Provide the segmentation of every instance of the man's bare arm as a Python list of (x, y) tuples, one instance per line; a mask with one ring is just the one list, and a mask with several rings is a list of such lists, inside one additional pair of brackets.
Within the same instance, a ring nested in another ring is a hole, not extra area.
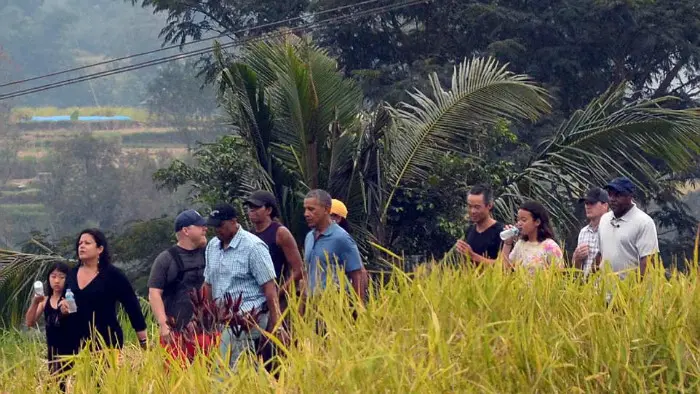
[(278, 298), (278, 293), (277, 286), (274, 280), (271, 280), (262, 285), (262, 289), (264, 293), (269, 311), (268, 325), (266, 329), (268, 331), (272, 331), (277, 324), (279, 320), (281, 315)]
[(639, 263), (640, 276), (643, 277), (644, 277), (645, 274), (647, 269), (647, 266), (650, 260), (650, 256), (645, 256), (640, 258)]
[(167, 318), (165, 310), (164, 303), (162, 298), (163, 290), (156, 288), (149, 288), (149, 303), (153, 312), (154, 316), (160, 327), (161, 336), (167, 335), (170, 331), (167, 323)]
[(351, 272), (349, 274), (350, 279), (352, 283), (354, 290), (357, 294), (361, 304), (365, 303), (364, 302), (363, 297), (364, 292), (363, 291), (363, 270), (359, 269)]

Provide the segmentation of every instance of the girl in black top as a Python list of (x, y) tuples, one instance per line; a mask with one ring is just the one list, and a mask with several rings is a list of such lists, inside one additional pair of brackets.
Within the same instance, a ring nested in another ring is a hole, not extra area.
[[(27, 326), (31, 327), (35, 325), (40, 316), (44, 315), (47, 346), (47, 357), (49, 364), (49, 371), (55, 375), (70, 368), (69, 363), (58, 359), (58, 356), (71, 355), (77, 347), (75, 343), (77, 339), (61, 314), (59, 307), (62, 301), (66, 278), (71, 268), (67, 264), (59, 262), (52, 265), (49, 269), (47, 277), (48, 289), (48, 297), (44, 295), (35, 295), (25, 317)], [(64, 385), (62, 381), (60, 386), (64, 391)]]
[[(111, 265), (111, 258), (106, 238), (102, 232), (96, 229), (89, 229), (81, 232), (76, 243), (76, 250), (80, 264), (70, 272), (66, 281), (66, 287), (73, 292), (77, 306), (77, 312), (70, 317), (71, 325), (75, 327), (81, 343), (90, 339), (93, 347), (99, 348), (103, 339), (106, 346), (119, 348), (123, 346), (123, 332), (117, 318), (117, 302), (121, 303), (127, 313), (143, 348), (146, 343), (146, 324), (139, 302), (131, 285), (122, 271)], [(62, 312), (68, 314), (67, 305), (61, 305)], [(101, 338), (93, 337), (94, 332), (100, 334)]]

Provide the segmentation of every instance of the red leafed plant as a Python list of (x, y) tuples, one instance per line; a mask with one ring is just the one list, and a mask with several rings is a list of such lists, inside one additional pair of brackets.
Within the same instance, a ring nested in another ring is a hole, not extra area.
[(193, 313), (190, 321), (180, 329), (173, 317), (168, 317), (167, 323), (171, 330), (171, 342), (160, 340), (173, 357), (182, 361), (188, 360), (192, 361), (198, 350), (207, 355), (218, 346), (222, 329), (230, 327), (234, 335), (239, 336), (245, 331), (249, 330), (256, 325), (260, 312), (254, 308), (249, 312), (241, 311), (242, 294), (235, 299), (228, 293), (220, 300), (213, 300), (207, 295), (205, 288), (190, 290), (190, 300), (193, 307)]

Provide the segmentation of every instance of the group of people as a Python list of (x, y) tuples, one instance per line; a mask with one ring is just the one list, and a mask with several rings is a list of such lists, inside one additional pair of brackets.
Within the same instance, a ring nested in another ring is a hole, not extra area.
[[(152, 266), (148, 282), (148, 300), (160, 330), (160, 342), (166, 347), (182, 328), (190, 322), (193, 314), (190, 291), (200, 288), (216, 301), (228, 294), (242, 300), (240, 309), (244, 314), (256, 310), (256, 327), (248, 330), (225, 328), (221, 335), (220, 350), (234, 368), (239, 355), (248, 350), (259, 353), (263, 358), (271, 356), (261, 351), (262, 328), (273, 333), (283, 341), (288, 340), (287, 325), (280, 321), (292, 289), (311, 296), (331, 284), (339, 284), (338, 269), (344, 270), (361, 303), (369, 280), (357, 246), (349, 232), (346, 206), (322, 190), (311, 190), (304, 199), (304, 216), (310, 229), (304, 241), (303, 256), (290, 230), (279, 222), (280, 211), (273, 193), (258, 190), (245, 199), (244, 206), (252, 227), (249, 231), (242, 228), (236, 208), (226, 203), (215, 205), (206, 219), (193, 209), (182, 212), (175, 219), (174, 227), (177, 243), (157, 256)], [(146, 345), (146, 323), (135, 292), (124, 274), (112, 264), (106, 236), (94, 228), (80, 233), (75, 246), (79, 264), (73, 268), (58, 262), (48, 271), (48, 296), (36, 295), (26, 315), (27, 326), (33, 326), (42, 314), (45, 320), (49, 359), (52, 373), (64, 370), (70, 366), (55, 357), (74, 353), (98, 333), (102, 341), (89, 343), (97, 349), (103, 346), (120, 348), (123, 343), (123, 332), (117, 318), (116, 302), (123, 305), (142, 346)], [(615, 178), (603, 188), (593, 188), (581, 199), (589, 222), (580, 232), (573, 258), (574, 264), (588, 275), (606, 262), (623, 276), (630, 269), (639, 268), (643, 275), (652, 255), (659, 251), (655, 223), (633, 201), (636, 189), (628, 178)], [(457, 241), (455, 249), (478, 265), (502, 264), (509, 269), (522, 267), (532, 272), (550, 266), (564, 267), (563, 253), (555, 238), (547, 211), (541, 203), (530, 201), (520, 205), (515, 226), (505, 225), (492, 218), (493, 197), (489, 187), (476, 186), (468, 193), (467, 212), (472, 224), (465, 238)], [(68, 289), (74, 296), (77, 312), (71, 313), (66, 295)], [(207, 228), (214, 228), (216, 237), (206, 240)], [(175, 333), (168, 320), (175, 319)]]
[[(177, 215), (174, 225), (177, 243), (158, 255), (152, 266), (148, 282), (148, 300), (160, 330), (160, 342), (165, 346), (172, 342), (178, 331), (189, 323), (193, 314), (190, 291), (202, 288), (213, 300), (220, 300), (227, 294), (242, 300), (241, 313), (257, 312), (255, 328), (241, 330), (237, 327), (227, 327), (222, 331), (220, 349), (224, 357), (230, 359), (233, 368), (241, 353), (247, 350), (261, 353), (261, 328), (273, 333), (284, 341), (289, 338), (285, 326), (280, 320), (291, 289), (313, 295), (330, 285), (339, 284), (338, 270), (342, 269), (347, 275), (360, 303), (367, 287), (367, 275), (357, 245), (349, 233), (346, 206), (322, 190), (311, 190), (304, 199), (304, 216), (310, 229), (305, 239), (303, 257), (292, 233), (277, 220), (280, 213), (273, 194), (265, 191), (256, 191), (246, 198), (244, 205), (248, 218), (253, 226), (249, 231), (240, 226), (238, 213), (234, 206), (224, 203), (214, 206), (207, 219), (191, 208)], [(60, 262), (51, 267), (47, 279), (49, 290), (47, 296), (35, 295), (26, 315), (26, 324), (32, 327), (43, 313), (45, 319), (49, 365), (54, 374), (71, 367), (57, 356), (76, 354), (86, 342), (98, 349), (104, 346), (119, 348), (123, 345), (123, 331), (118, 322), (116, 309), (117, 301), (123, 305), (142, 346), (146, 345), (146, 323), (133, 288), (122, 272), (112, 265), (106, 237), (100, 230), (90, 229), (82, 231), (75, 244), (79, 263), (74, 269)], [(66, 295), (69, 290), (74, 296), (77, 312), (71, 313)], [(213, 228), (216, 236), (208, 241), (206, 235), (208, 228)], [(175, 320), (174, 333), (168, 320)], [(262, 352), (263, 358), (272, 356), (270, 352)], [(87, 341), (101, 336), (101, 341)]]
[[(622, 177), (611, 180), (604, 188), (593, 187), (578, 201), (584, 204), (588, 224), (580, 230), (577, 246), (572, 257), (575, 268), (583, 270), (585, 276), (601, 268), (602, 263), (609, 264), (610, 268), (624, 278), (632, 270), (638, 269), (643, 276), (653, 256), (659, 252), (656, 226), (652, 218), (641, 210), (634, 202), (636, 187), (630, 179)], [(491, 191), (483, 186), (476, 186), (469, 191), (467, 202), (467, 213), (473, 225), (468, 229), (465, 239), (456, 241), (455, 249), (474, 263), (480, 265), (502, 264), (509, 269), (521, 267), (532, 272), (549, 266), (564, 267), (563, 253), (554, 236), (548, 212), (542, 204), (532, 201), (526, 202), (519, 207), (515, 226), (518, 231), (510, 232), (504, 231), (514, 227), (496, 221), (492, 216), (493, 198)], [(500, 236), (505, 233), (505, 240)]]

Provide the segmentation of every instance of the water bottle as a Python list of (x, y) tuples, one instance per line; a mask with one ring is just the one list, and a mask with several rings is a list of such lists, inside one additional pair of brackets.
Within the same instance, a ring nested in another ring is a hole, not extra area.
[(41, 281), (37, 281), (33, 283), (34, 293), (38, 296), (44, 296), (44, 287), (42, 282)]
[(65, 298), (67, 302), (68, 308), (69, 313), (73, 313), (77, 312), (77, 305), (75, 301), (74, 295), (71, 289), (67, 289)]
[(516, 227), (512, 227), (509, 229), (505, 230), (500, 233), (500, 238), (504, 241), (517, 236), (519, 235), (519, 229)]

